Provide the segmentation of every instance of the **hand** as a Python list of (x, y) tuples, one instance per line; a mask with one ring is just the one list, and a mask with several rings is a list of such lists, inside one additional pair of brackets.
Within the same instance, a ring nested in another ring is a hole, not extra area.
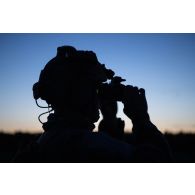
[(124, 109), (123, 110), (126, 115), (134, 122), (135, 121), (140, 121), (149, 120), (148, 110), (147, 101), (145, 95), (145, 90), (141, 88), (142, 89), (138, 89), (138, 87), (128, 86), (130, 85), (126, 86), (124, 90), (123, 99), (122, 101), (124, 105)]
[(111, 136), (118, 139), (122, 139), (124, 134), (124, 129), (125, 125), (124, 121), (116, 116), (117, 114), (117, 101), (108, 99), (100, 98), (100, 109), (103, 116), (103, 118), (101, 122), (99, 123), (98, 130), (99, 132), (103, 132), (106, 133)]
[(103, 119), (108, 120), (112, 120), (116, 118), (118, 108), (117, 107), (117, 102), (113, 100), (106, 99), (100, 98), (100, 109), (103, 116)]

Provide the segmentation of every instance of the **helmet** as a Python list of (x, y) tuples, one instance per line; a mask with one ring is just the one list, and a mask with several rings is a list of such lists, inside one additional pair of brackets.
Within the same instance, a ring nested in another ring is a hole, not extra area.
[(78, 82), (84, 79), (89, 82), (93, 82), (96, 85), (105, 81), (114, 75), (114, 72), (105, 68), (105, 65), (100, 63), (97, 58), (95, 53), (91, 51), (85, 51), (77, 50), (71, 46), (63, 46), (57, 48), (57, 55), (52, 59), (48, 62), (40, 74), (39, 81), (33, 85), (33, 95), (36, 101), (39, 97), (44, 100), (49, 104), (51, 104), (55, 101), (58, 101), (65, 97), (72, 89), (74, 87), (78, 85)]

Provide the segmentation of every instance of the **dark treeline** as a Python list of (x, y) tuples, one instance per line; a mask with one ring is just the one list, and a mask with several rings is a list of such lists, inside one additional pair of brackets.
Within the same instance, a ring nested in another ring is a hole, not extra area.
[[(41, 134), (36, 134), (20, 133), (12, 134), (0, 133), (0, 162), (10, 162), (19, 149), (21, 149), (34, 142), (40, 135)], [(185, 133), (174, 134), (166, 133), (165, 136), (171, 148), (174, 157), (174, 161), (177, 162), (195, 162), (195, 134), (183, 134)], [(132, 136), (131, 134), (125, 134), (125, 139), (127, 142), (131, 142)]]

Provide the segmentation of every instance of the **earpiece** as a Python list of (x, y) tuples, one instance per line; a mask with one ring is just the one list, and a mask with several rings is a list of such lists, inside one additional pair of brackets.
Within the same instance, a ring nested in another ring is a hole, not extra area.
[[(33, 96), (35, 100), (37, 106), (41, 108), (47, 108), (48, 110), (48, 111), (43, 113), (38, 116), (38, 118), (39, 122), (43, 124), (43, 123), (40, 118), (41, 118), (42, 115), (49, 113), (52, 111), (53, 111), (53, 109), (49, 110), (51, 107), (52, 106), (48, 104), (48, 106), (40, 106), (38, 103), (38, 99), (41, 98), (40, 82), (36, 82), (33, 86)], [(41, 73), (43, 74), (43, 70)]]
[(33, 96), (35, 100), (39, 99), (40, 97), (40, 91), (39, 86), (39, 82), (36, 82), (33, 86)]

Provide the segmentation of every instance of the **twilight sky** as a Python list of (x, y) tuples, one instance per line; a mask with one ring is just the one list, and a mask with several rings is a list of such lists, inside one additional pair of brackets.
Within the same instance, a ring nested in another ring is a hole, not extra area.
[[(38, 80), (40, 72), (47, 62), (56, 55), (56, 50), (58, 46), (67, 45), (71, 45), (80, 50), (91, 50), (95, 52), (100, 62), (106, 64), (107, 67), (113, 69), (117, 75), (121, 76), (126, 79), (125, 84), (128, 84), (145, 88), (149, 107), (149, 111), (152, 121), (160, 130), (165, 131), (177, 132), (181, 130), (187, 132), (191, 131), (195, 133), (195, 34), (0, 34), (0, 101), (0, 130), (12, 132), (19, 130), (35, 132), (40, 131), (42, 127), (37, 118), (39, 114), (47, 110), (38, 108), (35, 103), (32, 94), (32, 85)], [(131, 124), (130, 120), (126, 118), (122, 112), (122, 104), (119, 104), (119, 116), (125, 118), (126, 124), (126, 129), (131, 129)]]

